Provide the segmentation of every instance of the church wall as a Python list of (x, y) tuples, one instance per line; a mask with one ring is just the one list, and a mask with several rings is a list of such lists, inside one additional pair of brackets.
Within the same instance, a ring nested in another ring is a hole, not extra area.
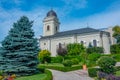
[(103, 38), (103, 43), (104, 53), (106, 54), (110, 54), (110, 39), (109, 41), (110, 37), (109, 39), (108, 35), (104, 34), (103, 35), (102, 40)]
[(78, 34), (77, 37), (77, 42), (80, 43), (81, 43), (82, 40), (84, 42), (84, 46), (86, 47), (90, 46), (89, 45), (90, 42), (93, 46), (93, 40), (96, 40), (97, 42), (97, 46), (102, 46), (101, 43), (100, 36), (99, 35), (101, 34), (97, 33), (90, 33), (86, 34)]
[(43, 50), (47, 49), (45, 50), (50, 50), (49, 47), (49, 40), (47, 39), (43, 39), (45, 40), (40, 40), (40, 48)]
[(73, 37), (71, 36), (65, 36), (63, 37), (52, 38), (51, 41), (51, 50), (52, 56), (56, 56), (57, 55), (56, 51), (59, 44), (60, 42), (63, 46), (63, 44), (66, 45), (72, 42), (73, 44)]

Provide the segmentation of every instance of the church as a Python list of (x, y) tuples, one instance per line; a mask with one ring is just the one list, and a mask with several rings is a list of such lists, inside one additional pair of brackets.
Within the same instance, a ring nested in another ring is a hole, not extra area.
[(72, 30), (60, 32), (59, 30), (60, 26), (60, 24), (59, 20), (55, 11), (51, 10), (47, 13), (47, 14), (43, 21), (43, 34), (39, 40), (40, 40), (40, 46), (41, 50), (45, 50), (46, 49), (50, 51), (51, 52), (51, 56), (56, 56), (57, 54), (57, 50), (60, 44), (61, 44), (63, 48), (64, 47), (68, 44), (71, 43), (80, 43), (84, 45), (86, 47), (90, 46), (88, 45), (90, 44), (95, 47), (103, 47), (104, 49), (104, 54), (110, 54), (110, 45), (115, 44), (115, 40), (112, 36), (113, 32), (111, 26), (110, 28), (102, 29), (96, 29), (88, 27), (79, 29)]

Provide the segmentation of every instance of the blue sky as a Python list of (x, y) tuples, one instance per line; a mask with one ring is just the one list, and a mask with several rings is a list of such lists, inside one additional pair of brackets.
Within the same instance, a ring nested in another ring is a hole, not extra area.
[(120, 25), (120, 0), (0, 0), (0, 41), (2, 41), (3, 40), (5, 36), (7, 36), (9, 31), (13, 24), (13, 22), (16, 22), (20, 17), (24, 15), (28, 17), (29, 17), (30, 20), (34, 20), (34, 23), (33, 28), (35, 32), (35, 36), (38, 37), (41, 35), (42, 35), (42, 30), (43, 24), (42, 22), (48, 11), (52, 8), (57, 14), (61, 24), (60, 25), (60, 31), (64, 31), (74, 29), (82, 28), (87, 27), (87, 22), (89, 25), (89, 27), (96, 28), (103, 28), (110, 27), (116, 25)]

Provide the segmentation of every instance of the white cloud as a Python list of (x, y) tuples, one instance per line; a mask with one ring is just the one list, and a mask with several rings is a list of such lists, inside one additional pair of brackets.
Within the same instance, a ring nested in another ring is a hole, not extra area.
[(5, 10), (1, 8), (0, 9), (0, 13), (1, 11), (0, 16), (1, 16), (0, 19), (0, 24), (1, 22), (0, 27), (0, 34), (1, 32), (0, 36), (1, 39), (0, 38), (0, 42), (1, 40), (2, 39), (3, 41), (3, 38), (7, 35), (9, 30), (11, 29), (9, 28), (12, 28), (13, 23), (17, 21), (17, 19), (18, 21), (20, 17), (24, 15), (28, 17), (29, 17), (29, 19), (34, 21), (33, 28), (35, 32), (36, 37), (38, 37), (42, 32), (41, 33), (42, 29), (41, 31), (42, 27), (42, 21), (45, 15), (45, 11), (46, 12), (43, 8), (42, 10), (40, 7), (32, 11), (27, 11), (27, 12), (19, 10), (19, 9)]
[(89, 23), (89, 27), (96, 28), (102, 28), (118, 25), (120, 25), (120, 10), (115, 10), (117, 11), (109, 11), (96, 14), (94, 14), (90, 16), (83, 18), (75, 20), (70, 20), (69, 22), (62, 24), (62, 30), (75, 29), (80, 28), (87, 27), (87, 23)]

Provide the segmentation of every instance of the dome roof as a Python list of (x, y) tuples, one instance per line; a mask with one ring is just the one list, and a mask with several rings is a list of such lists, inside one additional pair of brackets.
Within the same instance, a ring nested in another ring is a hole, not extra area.
[(47, 13), (47, 17), (53, 16), (57, 17), (57, 15), (55, 11), (51, 10)]

